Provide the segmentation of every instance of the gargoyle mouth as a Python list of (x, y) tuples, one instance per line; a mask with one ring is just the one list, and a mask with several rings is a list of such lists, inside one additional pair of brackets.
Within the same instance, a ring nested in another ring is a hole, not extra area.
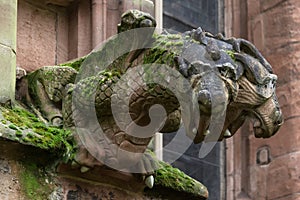
[(269, 136), (270, 135), (269, 130), (267, 127), (267, 126), (264, 122), (264, 121), (261, 116), (257, 113), (256, 112), (252, 112), (253, 116), (251, 117), (253, 125), (253, 129), (255, 136), (255, 137), (260, 138), (264, 138)]
[(271, 111), (271, 115), (267, 115), (264, 113), (260, 113), (256, 111), (253, 111), (251, 112), (253, 121), (253, 130), (256, 138), (266, 138), (270, 137), (276, 133), (279, 129), (283, 122), (282, 115), (281, 111), (279, 110), (276, 111)]

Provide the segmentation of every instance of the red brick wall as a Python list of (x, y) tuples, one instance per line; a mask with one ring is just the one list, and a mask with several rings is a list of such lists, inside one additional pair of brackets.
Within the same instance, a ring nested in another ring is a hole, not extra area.
[[(275, 72), (279, 76), (277, 93), (285, 120), (285, 122), (280, 131), (273, 137), (269, 139), (258, 139), (253, 136), (251, 126), (244, 126), (242, 130), (231, 139), (227, 141), (227, 199), (274, 199), (279, 200), (296, 199), (300, 199), (300, 120), (299, 115), (300, 107), (300, 83), (299, 79), (300, 45), (300, 1), (296, 0), (246, 0), (246, 8), (241, 6), (243, 0), (226, 0), (226, 29), (227, 35), (233, 35), (237, 37), (243, 37), (253, 42), (272, 65)], [(246, 36), (242, 30), (247, 31)], [(244, 20), (245, 23), (240, 23)]]

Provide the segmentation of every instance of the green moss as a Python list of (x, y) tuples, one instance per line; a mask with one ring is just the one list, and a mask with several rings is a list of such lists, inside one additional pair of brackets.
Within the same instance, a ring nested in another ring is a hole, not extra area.
[(167, 38), (173, 40), (177, 39), (181, 39), (183, 37), (179, 34), (169, 34), (168, 33)]
[(22, 137), (23, 135), (22, 131), (18, 130), (17, 130), (15, 134), (17, 135), (15, 136), (19, 138)]
[(18, 129), (14, 124), (10, 124), (8, 127), (11, 129), (15, 130), (19, 130)]
[(208, 192), (206, 187), (199, 182), (183, 173), (183, 172), (176, 168), (174, 168), (170, 165), (159, 160), (159, 164), (160, 168), (155, 172), (156, 177), (155, 180), (155, 185), (156, 185), (176, 190), (176, 191), (189, 193), (195, 196), (208, 196)]
[(22, 191), (26, 197), (27, 199), (42, 200), (48, 199), (48, 197), (52, 191), (52, 189), (50, 185), (45, 182), (46, 177), (42, 169), (35, 164), (33, 163), (23, 163), (23, 165), (22, 169), (20, 173), (20, 182)]
[(184, 44), (184, 42), (182, 41), (176, 41), (175, 43), (174, 41), (174, 46), (183, 46)]
[(236, 59), (234, 53), (235, 52), (231, 50), (227, 50), (225, 51), (231, 58), (231, 59), (235, 61)]
[(1, 108), (2, 114), (5, 119), (11, 122), (9, 128), (16, 130), (16, 134), (17, 138), (25, 135), (21, 142), (47, 150), (52, 151), (56, 153), (62, 154), (68, 157), (73, 150), (73, 142), (74, 141), (70, 140), (71, 136), (71, 131), (62, 129), (61, 128), (48, 126), (38, 119), (35, 115), (24, 109), (20, 107), (16, 107), (12, 109), (6, 108)]
[(84, 57), (83, 57), (73, 60), (70, 61), (62, 64), (59, 66), (67, 66), (71, 67), (77, 71), (79, 71), (80, 68), (82, 63), (85, 61), (86, 57), (85, 55)]

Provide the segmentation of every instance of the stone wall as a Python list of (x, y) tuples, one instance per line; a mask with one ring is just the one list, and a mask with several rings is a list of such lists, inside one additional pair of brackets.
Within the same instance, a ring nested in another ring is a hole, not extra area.
[(134, 8), (150, 12), (153, 14), (154, 8), (152, 3), (148, 0), (133, 1), (129, 0), (81, 0), (75, 1), (71, 0), (18, 0), (17, 45), (17, 65), (29, 71), (32, 71), (42, 66), (59, 64), (85, 55), (109, 37), (117, 33), (117, 25), (120, 21), (121, 14), (126, 10)]
[(300, 25), (300, 2), (296, 0), (263, 0), (258, 1), (254, 0), (226, 0), (225, 14), (226, 18), (225, 26), (227, 35), (246, 38), (255, 44), (270, 63), (278, 77), (277, 88), (277, 93), (285, 120), (284, 124), (278, 133), (270, 139), (258, 139), (253, 136), (252, 126), (248, 125), (244, 126), (233, 138), (227, 141), (227, 199), (262, 199), (291, 200), (300, 198), (300, 169), (299, 165), (300, 159), (299, 121), (300, 85), (299, 79), (300, 33), (299, 27)]
[(9, 100), (14, 100), (15, 86), (16, 54), (16, 31), (17, 5), (16, 7), (17, 1), (15, 0), (6, 1), (4, 0), (0, 0), (1, 5), (0, 10), (1, 15), (0, 18), (1, 23), (0, 36), (0, 72), (1, 76), (0, 83), (0, 102), (3, 103)]

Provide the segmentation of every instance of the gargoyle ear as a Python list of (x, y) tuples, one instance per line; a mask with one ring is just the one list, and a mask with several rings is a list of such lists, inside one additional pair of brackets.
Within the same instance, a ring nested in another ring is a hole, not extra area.
[(244, 39), (236, 39), (232, 41), (233, 49), (239, 53), (244, 53), (249, 55), (258, 60), (261, 64), (268, 72), (273, 74), (273, 70), (271, 66), (268, 62), (262, 55), (256, 47), (250, 42)]
[(250, 55), (243, 53), (234, 53), (236, 60), (242, 63), (244, 67), (245, 75), (248, 80), (254, 84), (263, 85), (267, 84), (272, 78), (273, 81), (274, 77), (274, 74), (270, 73), (268, 69), (264, 66), (263, 65), (259, 60), (255, 58)]

